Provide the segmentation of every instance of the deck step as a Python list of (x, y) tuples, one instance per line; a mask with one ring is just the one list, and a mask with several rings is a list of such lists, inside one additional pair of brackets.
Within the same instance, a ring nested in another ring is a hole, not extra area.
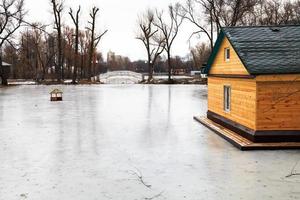
[(300, 142), (288, 142), (268, 143), (255, 143), (230, 130), (220, 125), (205, 117), (194, 117), (194, 119), (213, 131), (220, 136), (225, 139), (236, 147), (240, 149), (245, 151), (248, 150), (273, 150), (292, 149), (300, 149)]

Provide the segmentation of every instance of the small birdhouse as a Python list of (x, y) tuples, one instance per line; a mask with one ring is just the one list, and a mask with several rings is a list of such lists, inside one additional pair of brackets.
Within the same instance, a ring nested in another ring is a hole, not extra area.
[(51, 93), (50, 91), (50, 101), (62, 101), (63, 100), (62, 96), (63, 92), (62, 91), (58, 89), (54, 89)]

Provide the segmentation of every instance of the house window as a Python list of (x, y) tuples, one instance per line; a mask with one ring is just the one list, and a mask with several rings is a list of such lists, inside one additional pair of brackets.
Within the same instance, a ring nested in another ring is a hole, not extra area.
[(231, 87), (229, 86), (224, 86), (224, 111), (229, 112), (231, 111)]
[(227, 63), (230, 59), (230, 48), (225, 48), (225, 55), (224, 53), (225, 57), (225, 61), (227, 61)]

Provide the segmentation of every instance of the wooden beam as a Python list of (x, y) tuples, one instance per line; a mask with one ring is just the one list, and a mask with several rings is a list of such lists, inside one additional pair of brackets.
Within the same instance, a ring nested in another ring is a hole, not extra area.
[(281, 75), (257, 75), (256, 77), (256, 81), (259, 82), (276, 82), (280, 81), (278, 82), (285, 81), (300, 81), (300, 74), (283, 74)]
[(249, 79), (253, 79), (257, 78), (253, 75), (249, 75), (235, 74), (212, 74), (208, 75), (208, 77), (212, 77), (225, 78), (236, 78)]
[(272, 150), (293, 149), (300, 149), (300, 142), (286, 142), (266, 143), (255, 143), (249, 140), (230, 130), (210, 120), (205, 117), (194, 117), (194, 119), (202, 124), (226, 140), (239, 149), (244, 151), (253, 150)]

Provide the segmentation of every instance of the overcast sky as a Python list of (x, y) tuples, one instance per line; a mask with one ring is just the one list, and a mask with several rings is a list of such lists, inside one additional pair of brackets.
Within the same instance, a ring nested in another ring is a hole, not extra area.
[[(70, 6), (77, 10), (78, 5), (82, 5), (82, 13), (81, 28), (85, 28), (89, 11), (92, 7), (94, 5), (100, 8), (100, 14), (98, 18), (98, 31), (108, 29), (109, 31), (102, 41), (99, 46), (105, 57), (108, 50), (110, 50), (115, 52), (120, 55), (127, 56), (132, 60), (145, 59), (146, 57), (144, 48), (141, 42), (135, 39), (135, 35), (137, 31), (137, 16), (147, 9), (148, 7), (153, 8), (166, 9), (170, 3), (175, 3), (176, 1), (168, 0), (65, 0), (65, 7), (64, 20), (72, 25), (69, 18), (68, 11)], [(51, 14), (51, 7), (50, 0), (25, 0), (26, 6), (28, 13), (27, 20), (49, 24), (53, 22), (53, 17)], [(189, 36), (193, 31), (194, 27), (188, 24), (184, 24), (178, 37), (175, 42), (172, 54), (175, 55), (186, 56), (189, 51), (189, 47), (188, 40)], [(179, 0), (177, 1), (182, 2), (184, 0)], [(196, 43), (197, 41), (192, 42)]]

